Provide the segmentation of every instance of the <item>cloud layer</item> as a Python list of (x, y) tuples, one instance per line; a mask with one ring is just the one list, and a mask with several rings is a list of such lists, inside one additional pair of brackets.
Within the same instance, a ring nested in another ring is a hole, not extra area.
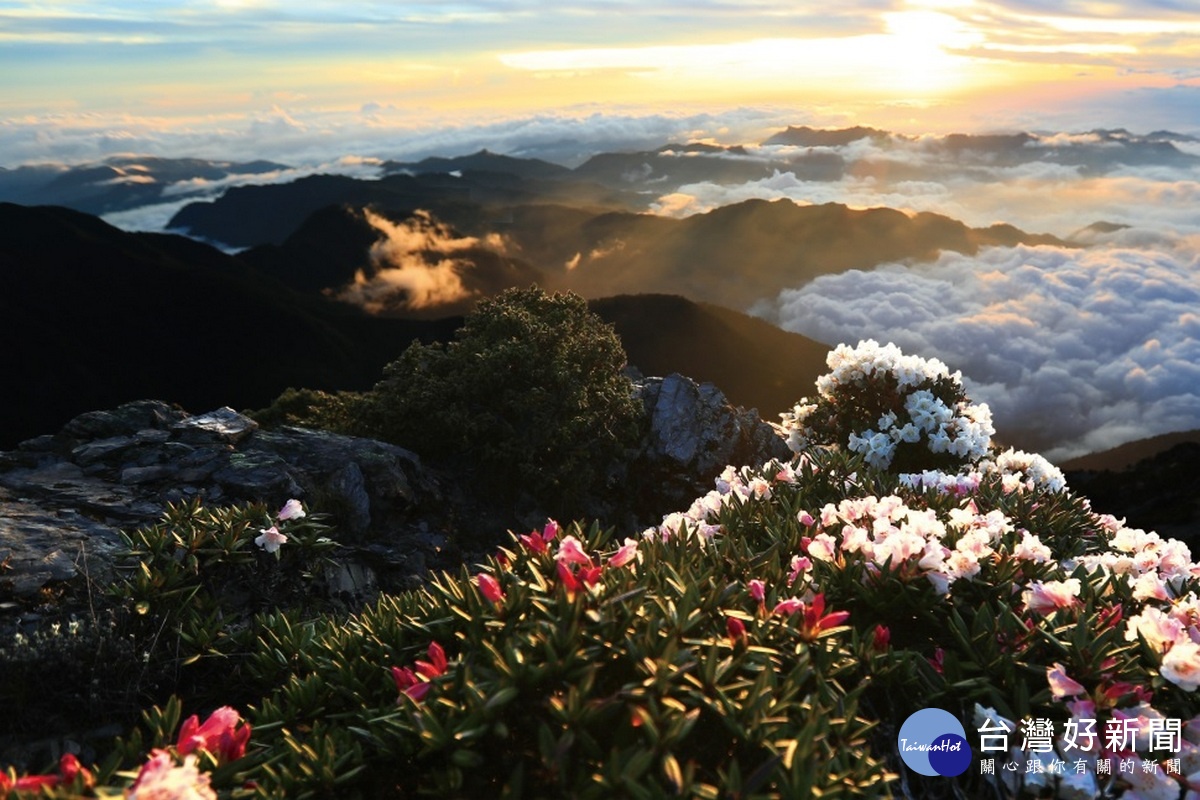
[(799, 289), (786, 291), (758, 310), (785, 328), (828, 343), (853, 342), (867, 338), (894, 342), (907, 352), (936, 357), (963, 371), (972, 399), (990, 404), (1001, 436), (1060, 460), (1159, 433), (1200, 428), (1200, 258), (1192, 253), (1109, 247), (1081, 250), (1042, 247), (986, 249), (973, 258), (949, 252), (931, 264), (885, 265), (876, 269), (821, 277)]
[[(914, 211), (933, 211), (982, 227), (1000, 222), (1065, 238), (1100, 220), (1166, 234), (1200, 234), (1200, 219), (1193, 211), (1200, 199), (1200, 146), (1191, 136), (1164, 134), (1153, 139), (1120, 132), (1049, 134), (964, 139), (929, 135), (912, 137), (889, 135), (860, 139), (841, 146), (802, 147), (766, 144), (724, 157), (772, 165), (773, 176), (743, 183), (701, 182), (681, 185), (662, 195), (653, 208), (659, 212), (681, 217), (752, 198), (789, 199), (802, 204), (838, 202), (857, 207), (883, 206)], [(821, 156), (837, 166), (832, 175), (811, 177), (809, 164)]]
[(364, 212), (365, 220), (383, 236), (370, 250), (369, 255), (373, 272), (359, 271), (354, 282), (335, 294), (338, 300), (359, 305), (373, 314), (399, 310), (420, 310), (456, 304), (477, 294), (464, 283), (465, 273), (473, 267), (468, 252), (481, 248), (502, 253), (505, 243), (497, 236), (491, 235), (484, 239), (459, 236), (426, 212), (419, 211), (399, 224), (368, 210)]

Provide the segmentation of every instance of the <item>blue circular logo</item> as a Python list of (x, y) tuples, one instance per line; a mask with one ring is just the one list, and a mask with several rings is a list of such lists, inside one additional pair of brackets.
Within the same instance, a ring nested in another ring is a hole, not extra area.
[(951, 777), (959, 775), (966, 771), (972, 759), (972, 753), (966, 739), (964, 727), (956, 717), (945, 710), (934, 708), (926, 708), (918, 711), (909, 716), (900, 729), (897, 739), (898, 749), (904, 764), (921, 775)]

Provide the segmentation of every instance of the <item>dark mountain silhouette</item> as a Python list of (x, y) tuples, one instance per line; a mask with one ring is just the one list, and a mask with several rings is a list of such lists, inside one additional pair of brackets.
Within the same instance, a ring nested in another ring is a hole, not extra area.
[[(591, 298), (622, 294), (673, 294), (742, 310), (787, 288), (797, 288), (818, 275), (872, 267), (883, 262), (935, 258), (943, 249), (972, 254), (985, 245), (1068, 244), (1052, 236), (1029, 234), (1006, 224), (977, 229), (932, 212), (912, 215), (886, 208), (855, 210), (839, 204), (800, 206), (788, 201), (751, 200), (681, 219), (629, 212), (608, 212), (551, 204), (517, 205), (503, 211), (464, 201), (444, 204), (432, 216), (467, 237), (503, 237), (503, 247), (481, 246), (452, 253), (467, 266), (459, 270), (472, 294), (490, 294), (509, 286), (540, 282), (548, 288), (574, 291)], [(334, 291), (354, 280), (356, 271), (376, 272), (367, 251), (381, 235), (363, 221), (361, 212), (349, 205), (315, 210), (280, 245), (256, 247), (243, 254), (246, 262), (300, 289)], [(248, 208), (255, 197), (287, 188), (271, 186), (227, 194)], [(387, 206), (376, 210), (395, 221), (413, 218), (414, 211)], [(428, 264), (448, 256), (435, 248), (428, 251)], [(235, 200), (219, 203), (227, 215)], [(462, 307), (442, 311), (462, 313)]]
[(357, 272), (367, 267), (369, 250), (381, 237), (380, 232), (368, 223), (361, 211), (347, 206), (331, 205), (317, 209), (291, 234), (280, 244), (266, 244), (251, 248), (237, 255), (240, 260), (300, 291), (311, 293), (319, 293), (329, 288), (342, 286), (353, 281)]
[[(104, 214), (167, 201), (183, 199), (206, 192), (205, 182), (217, 181), (234, 176), (255, 176), (288, 168), (282, 164), (262, 160), (242, 163), (186, 158), (175, 159), (146, 156), (114, 156), (99, 163), (65, 167), (57, 165), (30, 165), (11, 170), (0, 170), (0, 200), (28, 205), (60, 205), (93, 214)], [(164, 190), (171, 187), (171, 195), (164, 195)]]
[(885, 140), (891, 136), (888, 132), (869, 127), (859, 126), (842, 129), (816, 129), (806, 126), (789, 126), (785, 130), (773, 135), (764, 141), (764, 145), (783, 145), (805, 147), (829, 147), (842, 146), (866, 138)]
[(730, 184), (763, 179), (772, 175), (772, 167), (762, 161), (724, 157), (731, 152), (723, 148), (696, 149), (683, 145), (668, 145), (657, 150), (621, 153), (603, 153), (592, 157), (575, 169), (575, 174), (608, 186), (627, 188), (633, 186), (652, 187), (660, 194), (670, 191), (685, 183), (707, 181)]
[(483, 214), (485, 219), (502, 221), (507, 214), (506, 207), (533, 202), (562, 202), (603, 209), (641, 207), (645, 200), (585, 182), (529, 179), (506, 173), (487, 171), (463, 171), (461, 175), (431, 171), (420, 175), (394, 174), (372, 181), (332, 175), (311, 176), (288, 184), (242, 186), (231, 189), (215, 201), (188, 204), (173, 217), (168, 227), (196, 236), (243, 248), (259, 244), (282, 244), (311, 214), (329, 205), (372, 206), (394, 217), (404, 217), (419, 209), (431, 210), (441, 218), (452, 220), (463, 213), (460, 207), (466, 205), (472, 214)]
[[(314, 213), (280, 245), (262, 245), (239, 254), (239, 260), (299, 290), (338, 297), (348, 285), (367, 285), (354, 295), (369, 294), (374, 312), (411, 318), (434, 318), (467, 313), (479, 297), (493, 295), (509, 287), (544, 283), (542, 273), (526, 262), (509, 256), (483, 242), (469, 243), (458, 231), (424, 214), (408, 215), (390, 221), (401, 225), (403, 240), (414, 240), (407, 247), (402, 240), (387, 248), (385, 232), (370, 223), (364, 211), (346, 206), (329, 206)], [(412, 307), (408, 293), (401, 289), (404, 280), (388, 280), (398, 267), (437, 269), (451, 262), (462, 288), (462, 299), (419, 309)], [(403, 265), (395, 262), (396, 255), (403, 255)], [(371, 252), (379, 244), (379, 252)]]
[(1108, 450), (1096, 452), (1068, 460), (1059, 465), (1062, 469), (1070, 471), (1120, 471), (1128, 468), (1140, 461), (1151, 458), (1177, 445), (1185, 443), (1200, 443), (1200, 430), (1191, 430), (1158, 435), (1126, 443)]
[(829, 347), (799, 334), (787, 332), (760, 319), (707, 303), (696, 303), (673, 295), (625, 295), (590, 301), (590, 308), (614, 327), (623, 343), (631, 363), (646, 375), (664, 375), (674, 372), (718, 385), (733, 404), (757, 409), (764, 420), (779, 422), (778, 415), (812, 392), (817, 377), (827, 371), (825, 360)]
[(0, 330), (7, 345), (3, 357), (4, 388), (0, 447), (56, 429), (77, 413), (153, 396), (195, 410), (229, 405), (252, 407), (264, 406), (285, 387), (364, 388), (376, 381), (382, 365), (400, 353), (412, 339), (448, 336), (453, 325), (368, 317), (317, 298), (309, 299), (213, 248), (179, 236), (125, 233), (89, 215), (61, 208), (0, 205)]
[[(505, 232), (516, 248), (516, 254), (548, 270), (554, 265), (572, 265), (561, 274), (561, 285), (589, 297), (618, 293), (670, 293), (743, 310), (760, 300), (775, 298), (782, 289), (799, 287), (818, 275), (872, 267), (883, 262), (935, 258), (942, 249), (970, 254), (987, 245), (1066, 244), (1055, 237), (1028, 234), (1005, 224), (976, 230), (948, 217), (930, 213), (912, 215), (886, 208), (855, 210), (839, 204), (800, 206), (788, 201), (751, 200), (681, 219), (626, 213), (610, 213), (587, 219), (544, 208), (521, 209)], [(575, 221), (578, 233), (568, 237), (562, 228)], [(551, 239), (538, 233), (552, 227), (555, 232)], [(543, 214), (553, 218), (553, 223), (538, 218)]]
[(1188, 543), (1195, 553), (1200, 544), (1200, 431), (1189, 431), (1153, 437), (1124, 445), (1114, 449), (1073, 460), (1062, 465), (1072, 489), (1088, 497), (1094, 510), (1121, 518), (1131, 527), (1157, 531), (1165, 537), (1177, 538)]
[(493, 153), (485, 149), (472, 154), (455, 157), (429, 157), (417, 162), (404, 162), (388, 161), (383, 164), (384, 173), (407, 172), (414, 175), (459, 172), (491, 172), (508, 174), (525, 179), (549, 180), (569, 177), (572, 171), (566, 167), (537, 158), (519, 158)]

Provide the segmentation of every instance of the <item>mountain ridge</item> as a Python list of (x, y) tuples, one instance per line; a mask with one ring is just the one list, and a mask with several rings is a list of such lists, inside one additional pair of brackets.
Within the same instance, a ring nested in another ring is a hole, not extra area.
[[(13, 233), (0, 239), (0, 333), (20, 345), (6, 352), (8, 390), (0, 399), (0, 448), (55, 430), (77, 414), (149, 398), (175, 403), (194, 411), (232, 404), (243, 408), (266, 406), (288, 386), (331, 390), (369, 388), (411, 341), (448, 341), (462, 322), (456, 317), (423, 320), (370, 316), (319, 295), (306, 294), (255, 268), (250, 262), (177, 234), (128, 233), (84, 213), (56, 207), (29, 207), (0, 203), (0, 228)], [(700, 379), (729, 384), (728, 397), (737, 405), (760, 406), (768, 418), (783, 410), (777, 367), (768, 356), (749, 361), (721, 340), (748, 342), (764, 335), (772, 350), (819, 370), (825, 346), (733, 311), (698, 305), (683, 298), (615, 298), (598, 305), (602, 317), (615, 324), (633, 363), (646, 374), (671, 374), (691, 351), (723, 354), (710, 359)], [(797, 371), (796, 385), (811, 384), (818, 372)]]

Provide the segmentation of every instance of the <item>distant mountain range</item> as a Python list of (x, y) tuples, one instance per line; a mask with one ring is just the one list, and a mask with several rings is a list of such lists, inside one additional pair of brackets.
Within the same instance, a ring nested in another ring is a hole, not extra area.
[[(1027, 233), (1006, 224), (974, 229), (945, 216), (929, 213), (910, 215), (891, 209), (851, 209), (838, 203), (803, 207), (788, 201), (750, 200), (681, 219), (624, 211), (606, 211), (544, 203), (496, 208), (463, 201), (415, 203), (406, 193), (386, 198), (387, 180), (374, 182), (321, 178), (293, 184), (235, 189), (214, 203), (190, 206), (180, 213), (195, 223), (189, 230), (209, 238), (232, 239), (258, 203), (269, 209), (253, 226), (292, 231), (279, 242), (248, 250), (246, 260), (292, 285), (333, 292), (354, 281), (359, 270), (369, 279), (390, 265), (371, 261), (370, 247), (385, 238), (384, 232), (365, 223), (361, 203), (397, 224), (413, 224), (416, 207), (431, 210), (433, 219), (453, 226), (440, 236), (421, 236), (419, 244), (403, 245), (431, 265), (451, 260), (469, 295), (480, 287), (537, 282), (556, 290), (570, 290), (590, 298), (619, 294), (666, 293), (743, 310), (821, 275), (909, 259), (932, 259), (945, 249), (971, 254), (988, 245), (1045, 244), (1068, 245), (1057, 237)], [(400, 295), (389, 309), (392, 313), (412, 314)], [(309, 181), (318, 182), (331, 191), (317, 194)], [(468, 237), (474, 242), (467, 252), (460, 243)], [(447, 312), (460, 313), (462, 306), (447, 306)]]
[[(449, 340), (462, 318), (419, 320), (375, 316), (292, 287), (254, 265), (253, 259), (233, 256), (179, 235), (127, 233), (85, 214), (62, 208), (0, 204), (0, 333), (9, 344), (4, 353), (5, 390), (0, 396), (0, 448), (55, 430), (76, 414), (143, 398), (167, 400), (196, 413), (229, 404), (242, 409), (265, 406), (284, 388), (363, 389), (376, 382), (384, 365), (399, 355), (412, 340)], [(717, 383), (736, 404), (758, 407), (769, 420), (809, 389), (822, 369), (826, 346), (745, 315), (675, 297), (616, 297), (595, 303), (596, 312), (615, 325), (635, 366), (648, 376), (678, 372)]]
[[(798, 181), (824, 182), (867, 177), (881, 183), (929, 179), (930, 175), (1040, 163), (1071, 167), (1084, 176), (1103, 174), (1129, 166), (1193, 167), (1200, 159), (1175, 145), (1195, 138), (1162, 130), (1141, 136), (1122, 129), (1100, 129), (1077, 134), (1029, 133), (912, 137), (872, 128), (817, 129), (801, 126), (786, 128), (753, 148), (694, 142), (667, 144), (654, 150), (598, 153), (573, 169), (538, 158), (518, 158), (484, 150), (456, 157), (431, 157), (415, 161), (355, 159), (328, 164), (326, 176), (313, 175), (314, 169), (268, 161), (237, 162), (128, 155), (82, 165), (40, 164), (0, 170), (0, 201), (61, 205), (96, 214), (110, 214), (144, 206), (231, 195), (226, 208), (249, 212), (239, 220), (217, 222), (202, 210), (187, 209), (174, 219), (175, 226), (234, 247), (283, 242), (303, 219), (323, 206), (342, 202), (360, 206), (376, 202), (402, 209), (463, 200), (487, 206), (546, 202), (611, 210), (644, 211), (663, 196), (694, 184), (740, 185), (788, 173)], [(290, 181), (307, 174), (310, 180), (281, 193), (230, 186)], [(347, 172), (381, 178), (377, 187), (338, 185)]]
[(17, 202), (26, 205), (59, 205), (98, 215), (127, 210), (141, 206), (211, 194), (211, 183), (235, 177), (252, 178), (287, 169), (286, 165), (263, 160), (243, 163), (187, 158), (172, 159), (144, 156), (115, 156), (98, 163), (69, 167), (51, 164), (21, 166), (15, 169), (0, 169), (0, 201)]

